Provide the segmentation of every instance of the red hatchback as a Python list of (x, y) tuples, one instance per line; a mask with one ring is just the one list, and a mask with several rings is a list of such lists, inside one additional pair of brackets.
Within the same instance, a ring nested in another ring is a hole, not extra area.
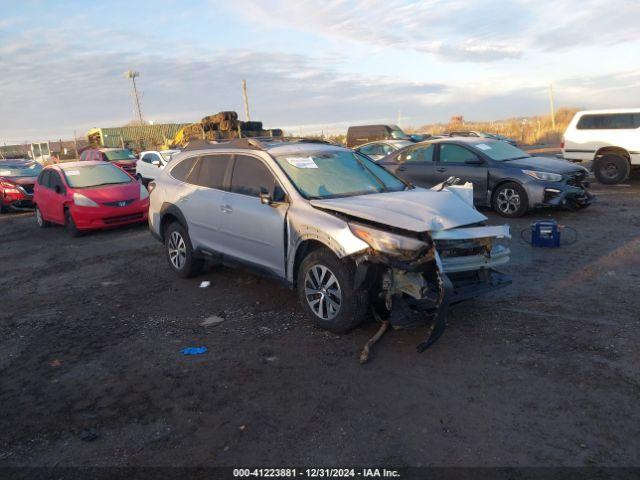
[(83, 151), (80, 157), (80, 161), (100, 161), (111, 162), (123, 169), (133, 176), (136, 176), (136, 168), (137, 158), (129, 149), (108, 148), (104, 148), (90, 148)]
[(38, 177), (34, 189), (34, 202), (37, 222), (40, 227), (45, 227), (52, 223), (65, 225), (73, 237), (84, 231), (109, 228), (133, 223), (146, 222), (149, 208), (149, 194), (145, 187), (128, 174), (112, 164), (99, 161), (84, 161), (82, 162), (62, 163), (44, 168)]

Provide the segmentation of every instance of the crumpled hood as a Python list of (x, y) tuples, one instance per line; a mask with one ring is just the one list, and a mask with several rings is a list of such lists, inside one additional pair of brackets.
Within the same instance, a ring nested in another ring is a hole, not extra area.
[(20, 185), (32, 185), (36, 182), (37, 176), (29, 177), (16, 177), (6, 176), (4, 177), (0, 177), (0, 180), (6, 179), (6, 181), (12, 182), (12, 183)]
[(506, 161), (502, 163), (502, 165), (517, 168), (529, 169), (530, 170), (562, 174), (569, 174), (584, 171), (584, 168), (576, 164), (563, 159), (552, 158), (548, 157), (538, 157), (534, 156), (534, 157)]
[(331, 210), (359, 218), (415, 232), (446, 230), (487, 220), (487, 218), (472, 207), (459, 196), (451, 191), (445, 190), (439, 192), (420, 188), (405, 191), (370, 194), (343, 198), (311, 200), (310, 204), (317, 208)]

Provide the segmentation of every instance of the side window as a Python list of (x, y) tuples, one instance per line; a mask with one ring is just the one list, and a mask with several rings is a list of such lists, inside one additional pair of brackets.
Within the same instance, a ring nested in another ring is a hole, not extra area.
[(141, 159), (139, 159), (143, 162), (151, 164), (153, 160), (153, 154), (146, 153), (148, 154), (143, 155)]
[(385, 155), (389, 155), (389, 154), (394, 152), (395, 151), (393, 147), (387, 144), (382, 144), (381, 146), (380, 144), (381, 152), (380, 154)]
[(366, 155), (377, 155), (377, 149), (378, 145), (376, 144), (371, 144), (369, 145), (364, 146), (358, 150), (362, 153)]
[(428, 162), (433, 161), (433, 154), (435, 147), (432, 145), (426, 145), (424, 146), (414, 147), (409, 149), (399, 156), (399, 161), (404, 162)]
[(443, 163), (465, 163), (465, 161), (472, 159), (476, 159), (477, 157), (474, 153), (463, 147), (458, 145), (452, 144), (440, 144), (440, 152), (439, 161)]
[(220, 154), (218, 155), (210, 155), (202, 156), (189, 177), (189, 183), (209, 188), (222, 189), (226, 170), (232, 155)]
[(188, 182), (189, 175), (193, 169), (199, 157), (192, 157), (179, 162), (174, 165), (170, 172), (172, 176), (176, 179), (184, 182)]
[(272, 174), (266, 166), (259, 160), (252, 157), (241, 155), (236, 155), (231, 182), (231, 192), (258, 197), (261, 191), (272, 192), (274, 188), (275, 180)]
[(618, 114), (595, 114), (585, 115), (581, 117), (576, 126), (578, 130), (618, 129), (635, 129), (640, 128), (640, 113), (622, 113)]
[(80, 161), (86, 161), (89, 153), (91, 152), (86, 150), (82, 152), (80, 157)]
[(51, 170), (49, 169), (44, 169), (40, 174), (37, 180), (38, 184), (42, 186), (43, 187), (50, 188), (50, 174)]
[(55, 190), (57, 186), (58, 188), (59, 186), (60, 193), (64, 193), (66, 189), (65, 188), (63, 183), (58, 173), (52, 170), (50, 172), (50, 179), (49, 181), (51, 190)]

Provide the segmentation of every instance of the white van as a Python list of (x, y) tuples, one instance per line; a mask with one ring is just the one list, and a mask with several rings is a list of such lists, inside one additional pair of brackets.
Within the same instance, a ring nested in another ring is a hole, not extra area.
[(592, 169), (598, 181), (604, 184), (615, 184), (626, 180), (632, 168), (640, 168), (640, 108), (591, 110), (577, 112), (565, 131), (561, 147), (565, 159), (576, 161), (593, 161)]

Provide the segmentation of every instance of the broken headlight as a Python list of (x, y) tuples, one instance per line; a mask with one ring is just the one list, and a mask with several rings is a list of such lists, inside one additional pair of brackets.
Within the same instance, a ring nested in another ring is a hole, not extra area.
[(392, 255), (398, 255), (407, 252), (417, 252), (429, 246), (426, 242), (413, 238), (395, 234), (356, 223), (349, 223), (349, 228), (353, 234), (371, 246), (375, 250)]

